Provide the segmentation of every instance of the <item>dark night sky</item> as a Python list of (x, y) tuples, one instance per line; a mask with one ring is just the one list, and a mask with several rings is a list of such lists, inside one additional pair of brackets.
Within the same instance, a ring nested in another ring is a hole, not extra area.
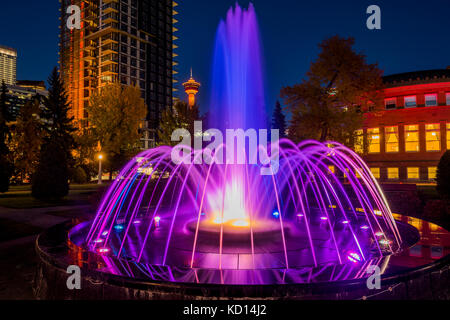
[[(268, 108), (271, 110), (277, 98), (281, 87), (296, 83), (302, 79), (310, 64), (317, 56), (317, 44), (325, 38), (337, 34), (347, 37), (352, 35), (356, 40), (356, 49), (367, 55), (369, 63), (378, 62), (381, 68), (388, 74), (426, 69), (444, 68), (450, 65), (450, 0), (444, 0), (315, 0), (311, 1), (297, 0), (253, 0), (258, 16), (264, 48), (264, 53)], [(57, 0), (26, 0), (18, 1), (4, 0), (0, 10), (0, 44), (17, 48), (19, 52), (18, 67), (18, 79), (45, 80), (57, 61), (58, 24), (59, 4)], [(194, 75), (203, 85), (198, 99), (204, 109), (209, 103), (209, 88), (211, 59), (216, 28), (220, 19), (224, 17), (228, 8), (234, 4), (236, 0), (180, 0), (180, 4), (177, 8), (178, 29), (179, 76), (180, 81), (188, 79), (190, 66), (194, 68)], [(380, 5), (382, 12), (382, 31), (371, 31), (366, 28), (366, 8), (372, 4)], [(240, 0), (240, 5), (247, 7), (249, 0)]]

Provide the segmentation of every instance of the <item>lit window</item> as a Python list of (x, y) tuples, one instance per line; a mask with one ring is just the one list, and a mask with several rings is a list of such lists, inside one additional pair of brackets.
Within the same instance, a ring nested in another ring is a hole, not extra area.
[(425, 105), (428, 106), (436, 106), (438, 105), (437, 100), (437, 94), (429, 94), (425, 95)]
[(426, 127), (426, 150), (429, 151), (440, 151), (441, 147), (440, 146), (440, 125), (438, 124), (428, 124), (424, 127)]
[(388, 179), (394, 180), (398, 180), (399, 178), (399, 169), (397, 168), (388, 168)]
[(369, 146), (368, 151), (370, 153), (379, 153), (380, 151), (380, 132), (379, 128), (371, 128), (373, 129), (368, 129), (368, 142)]
[(446, 132), (447, 134), (446, 133), (447, 139), (447, 149), (450, 150), (450, 123), (447, 123), (446, 128), (447, 128)]
[(408, 167), (407, 170), (407, 178), (410, 180), (419, 180), (419, 168), (417, 167)]
[(405, 128), (405, 151), (408, 152), (419, 152), (420, 148), (419, 145), (419, 126), (417, 125), (406, 125)]
[(390, 98), (385, 100), (385, 106), (386, 110), (389, 110), (396, 109), (396, 98)]
[(370, 168), (372, 174), (376, 179), (380, 179), (380, 168)]
[(328, 166), (329, 173), (330, 173), (334, 174), (335, 172), (335, 166)]
[(450, 93), (446, 93), (446, 105), (449, 106), (450, 106)]
[(431, 180), (436, 180), (437, 174), (437, 167), (429, 167), (428, 170), (428, 180), (433, 181)]
[(361, 154), (363, 154), (364, 146), (364, 142), (363, 130), (357, 130), (355, 133), (355, 143), (354, 148), (356, 153)]
[(386, 152), (388, 153), (399, 152), (399, 141), (398, 128), (397, 126), (393, 126), (391, 127), (386, 127), (385, 130)]
[(404, 98), (405, 104), (405, 108), (409, 108), (416, 107), (417, 103), (416, 105), (416, 96), (408, 96), (410, 97), (406, 97)]

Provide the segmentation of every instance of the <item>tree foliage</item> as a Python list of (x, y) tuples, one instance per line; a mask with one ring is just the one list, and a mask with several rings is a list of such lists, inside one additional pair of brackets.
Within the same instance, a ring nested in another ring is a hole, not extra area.
[(273, 114), (272, 121), (272, 129), (278, 129), (280, 138), (284, 138), (286, 135), (287, 127), (286, 122), (286, 118), (283, 112), (281, 105), (279, 101), (277, 101), (276, 104)]
[(9, 116), (9, 112), (7, 104), (7, 89), (6, 85), (4, 81), (2, 81), (0, 97), (0, 193), (8, 192), (11, 177), (13, 173), (13, 165), (11, 159), (10, 151), (8, 145), (11, 138), (10, 130), (8, 124)]
[(49, 89), (48, 97), (44, 98), (44, 108), (41, 113), (41, 117), (43, 120), (43, 128), (45, 136), (41, 147), (38, 166), (32, 182), (32, 192), (33, 196), (39, 199), (59, 199), (67, 195), (69, 191), (70, 168), (73, 164), (72, 151), (75, 145), (74, 139), (72, 135), (75, 130), (72, 125), (73, 119), (68, 116), (69, 104), (62, 80), (61, 79), (58, 71), (55, 67), (48, 80), (50, 88)]
[(437, 176), (436, 181), (437, 179), (437, 190), (443, 199), (450, 201), (450, 150), (447, 150), (442, 156), (438, 165)]
[(299, 84), (283, 88), (281, 94), (292, 113), (292, 118), (289, 129), (289, 136), (295, 141), (307, 139), (313, 139), (322, 141), (333, 140), (352, 146), (355, 136), (355, 131), (361, 128), (363, 120), (363, 115), (362, 111), (375, 110), (382, 105), (382, 91), (383, 85), (382, 72), (376, 64), (368, 64), (364, 55), (353, 51), (354, 42), (353, 38), (346, 39), (335, 36), (323, 41), (319, 46), (321, 51), (316, 61), (312, 63), (306, 79)]
[(182, 101), (178, 101), (172, 108), (167, 108), (162, 114), (161, 119), (160, 126), (158, 130), (158, 145), (162, 145), (173, 146), (179, 143), (171, 141), (172, 133), (177, 129), (185, 129), (189, 131), (193, 140), (194, 136), (194, 122), (198, 120), (202, 120), (202, 116), (201, 118), (199, 108), (196, 104), (191, 109), (186, 102)]
[(16, 175), (19, 181), (31, 180), (39, 162), (40, 149), (43, 141), (43, 130), (42, 126), (40, 101), (42, 97), (38, 97), (26, 103), (21, 109), (18, 115), (13, 137), (14, 156)]
[(140, 149), (140, 126), (146, 116), (147, 110), (145, 103), (141, 96), (141, 92), (138, 86), (127, 86), (116, 83), (105, 86), (102, 88), (91, 97), (88, 109), (88, 120), (96, 141), (100, 142), (101, 152), (106, 154), (106, 169), (111, 172), (117, 170), (131, 157)]

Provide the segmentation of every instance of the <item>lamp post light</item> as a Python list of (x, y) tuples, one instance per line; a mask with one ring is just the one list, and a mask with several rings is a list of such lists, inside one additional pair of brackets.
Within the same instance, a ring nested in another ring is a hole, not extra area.
[(102, 183), (102, 174), (103, 176), (102, 169), (102, 164), (103, 156), (101, 153), (99, 156), (98, 154), (99, 165), (98, 180), (98, 184), (101, 185)]

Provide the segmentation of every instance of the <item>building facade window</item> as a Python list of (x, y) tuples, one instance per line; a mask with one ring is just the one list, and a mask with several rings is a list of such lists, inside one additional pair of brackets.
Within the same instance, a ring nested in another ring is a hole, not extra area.
[(328, 166), (329, 173), (331, 174), (335, 174), (335, 166)]
[(420, 176), (419, 175), (419, 168), (417, 167), (408, 167), (407, 170), (407, 179), (410, 180), (419, 180)]
[(417, 125), (406, 125), (405, 128), (405, 151), (408, 152), (419, 152), (420, 150), (419, 135), (419, 126)]
[(417, 106), (416, 100), (416, 96), (409, 96), (404, 98), (405, 104), (405, 108), (412, 108)]
[(380, 172), (380, 168), (370, 168), (372, 174), (376, 179), (380, 179), (381, 175)]
[(450, 123), (448, 123), (446, 124), (446, 128), (447, 144), (447, 150), (450, 150)]
[(449, 106), (450, 106), (450, 93), (446, 93), (446, 105)]
[(385, 106), (386, 110), (391, 110), (396, 109), (396, 98), (390, 98), (385, 100)]
[(399, 143), (398, 126), (392, 126), (390, 127), (385, 127), (385, 142), (386, 152), (388, 153), (392, 153), (399, 152)]
[(426, 150), (430, 152), (436, 151), (440, 151), (441, 150), (440, 141), (440, 125), (438, 124), (427, 124), (425, 125), (426, 133)]
[(425, 104), (427, 107), (430, 106), (437, 106), (438, 104), (437, 98), (437, 94), (428, 94), (426, 95), (425, 96)]
[(381, 150), (380, 145), (380, 129), (378, 128), (370, 128), (372, 129), (368, 129), (368, 144), (369, 144), (368, 148), (368, 152), (371, 153), (380, 153)]
[(429, 167), (428, 170), (428, 180), (432, 181), (436, 179), (437, 175), (437, 167)]
[(399, 168), (387, 168), (388, 174), (388, 179), (393, 180), (398, 180), (399, 178)]
[(363, 130), (357, 130), (355, 133), (355, 142), (354, 146), (355, 152), (359, 154), (363, 154), (364, 150), (364, 139)]

